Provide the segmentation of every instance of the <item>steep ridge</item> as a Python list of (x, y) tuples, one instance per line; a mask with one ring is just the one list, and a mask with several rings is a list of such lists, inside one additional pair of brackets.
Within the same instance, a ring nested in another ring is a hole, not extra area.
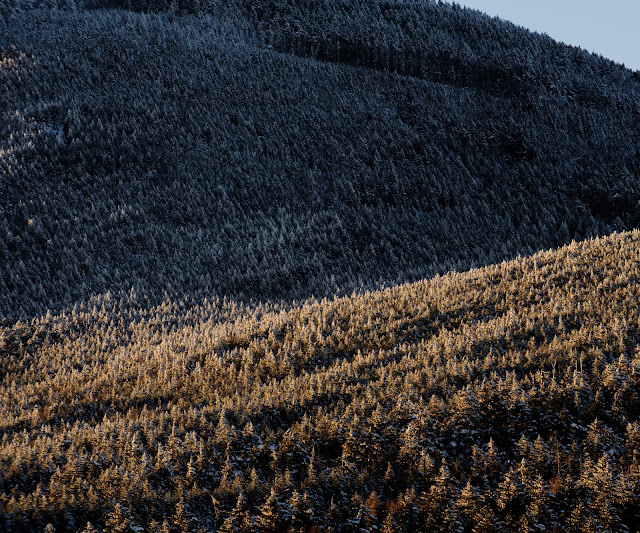
[[(165, 9), (163, 2), (87, 2), (52, 2), (68, 9), (1, 8), (0, 20), (0, 316), (12, 320), (64, 309), (110, 291), (115, 296), (133, 290), (151, 307), (167, 298), (198, 303), (215, 295), (245, 302), (301, 299), (401, 283), (499, 261), (571, 241), (639, 226), (640, 83), (636, 74), (609, 61), (460, 7), (432, 2), (229, 2), (177, 2), (184, 11), (138, 12)], [(83, 7), (120, 6), (139, 11)]]
[(70, 311), (4, 327), (0, 333), (0, 530), (5, 531), (42, 531), (49, 522), (58, 531), (82, 531), (89, 520), (97, 529), (148, 531), (368, 531), (632, 531), (640, 517), (640, 319), (640, 233), (636, 231), (593, 240), (490, 267), (348, 297), (307, 301), (287, 307), (212, 301), (193, 308), (172, 300), (150, 310), (131, 294), (120, 300), (107, 295)]

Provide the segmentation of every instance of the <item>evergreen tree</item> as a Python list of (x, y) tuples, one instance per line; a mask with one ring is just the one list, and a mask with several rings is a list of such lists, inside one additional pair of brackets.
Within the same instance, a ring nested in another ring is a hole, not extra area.
[(105, 519), (105, 525), (114, 533), (125, 533), (131, 531), (130, 526), (130, 521), (127, 510), (120, 503), (116, 503), (112, 509), (107, 515)]
[(197, 528), (197, 521), (191, 512), (188, 511), (183, 501), (181, 501), (176, 504), (175, 513), (170, 517), (169, 521), (175, 530), (180, 531), (195, 531)]
[(281, 531), (284, 529), (284, 523), (281, 517), (279, 495), (272, 487), (268, 498), (265, 502), (259, 509), (258, 515), (254, 524), (256, 531), (267, 533)]
[(249, 513), (245, 496), (241, 491), (238, 496), (235, 506), (229, 515), (224, 521), (220, 529), (220, 533), (250, 533), (253, 529), (253, 525)]
[(469, 528), (471, 526), (476, 524), (476, 516), (478, 513), (478, 496), (469, 479), (467, 483), (460, 493), (455, 503), (455, 508), (461, 522), (465, 528)]

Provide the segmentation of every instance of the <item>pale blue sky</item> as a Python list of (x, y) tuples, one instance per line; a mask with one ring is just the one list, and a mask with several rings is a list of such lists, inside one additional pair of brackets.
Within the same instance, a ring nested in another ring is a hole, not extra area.
[(510, 21), (516, 24), (538, 32), (547, 34), (556, 40), (571, 44), (607, 57), (634, 70), (640, 70), (640, 0), (457, 0), (457, 3)]

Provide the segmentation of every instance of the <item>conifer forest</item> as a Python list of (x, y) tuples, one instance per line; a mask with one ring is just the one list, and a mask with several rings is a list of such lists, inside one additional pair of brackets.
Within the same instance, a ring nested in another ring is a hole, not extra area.
[(0, 533), (306, 533), (535, 532), (638, 533), (640, 529), (640, 72), (471, 9), (431, 0), (0, 0)]

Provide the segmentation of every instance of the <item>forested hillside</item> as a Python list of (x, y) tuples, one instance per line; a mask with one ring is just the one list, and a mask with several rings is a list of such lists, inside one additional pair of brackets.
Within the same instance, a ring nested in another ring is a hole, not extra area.
[(109, 291), (118, 296), (133, 289), (149, 307), (167, 298), (198, 303), (214, 296), (245, 302), (320, 297), (421, 279), (454, 269), (463, 270), (579, 239), (639, 226), (640, 83), (638, 74), (604, 59), (466, 9), (430, 1), (229, 1), (89, 0), (13, 1), (0, 5), (0, 316), (12, 320), (67, 308)]
[(148, 310), (131, 294), (121, 300), (107, 295), (71, 310), (1, 329), (0, 344), (0, 531), (126, 531), (173, 532), (381, 531), (568, 532), (636, 531), (640, 520), (640, 340), (640, 235), (638, 231), (585, 242), (482, 269), (347, 297), (308, 301), (285, 308), (277, 305), (244, 306), (230, 301), (211, 301), (194, 308), (172, 300)]
[(640, 73), (458, 5), (414, 0), (0, 0), (0, 532), (369, 532), (635, 532), (640, 522), (640, 320)]

